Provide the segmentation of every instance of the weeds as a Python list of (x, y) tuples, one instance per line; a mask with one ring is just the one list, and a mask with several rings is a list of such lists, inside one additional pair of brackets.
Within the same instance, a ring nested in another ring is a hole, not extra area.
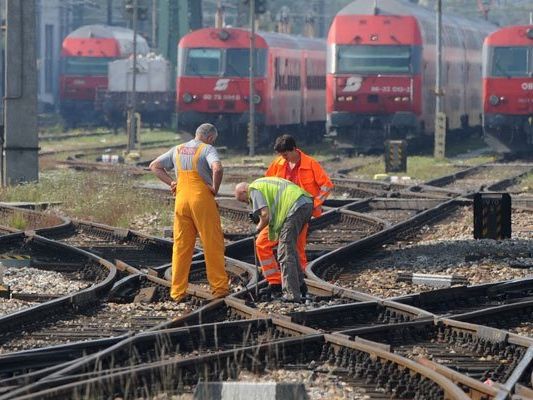
[[(0, 201), (22, 201), (37, 202), (44, 201), (61, 202), (61, 205), (54, 207), (53, 211), (75, 218), (126, 228), (131, 228), (133, 223), (140, 218), (148, 218), (152, 215), (158, 215), (158, 218), (148, 220), (162, 224), (147, 227), (153, 231), (160, 232), (161, 227), (171, 225), (172, 219), (172, 211), (170, 206), (151, 191), (135, 188), (136, 180), (121, 173), (111, 173), (77, 172), (68, 170), (50, 172), (41, 174), (40, 182), (4, 188), (0, 188)], [(22, 220), (16, 223), (22, 224)]]

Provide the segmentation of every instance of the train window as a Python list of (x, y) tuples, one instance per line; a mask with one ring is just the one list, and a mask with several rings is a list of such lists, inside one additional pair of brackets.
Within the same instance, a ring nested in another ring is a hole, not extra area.
[[(242, 77), (249, 77), (249, 58), (250, 54), (248, 49), (241, 49), (235, 48), (226, 50), (224, 76), (233, 77), (231, 76)], [(266, 69), (266, 49), (256, 49), (254, 69), (254, 76), (264, 76)]]
[(193, 48), (188, 50), (186, 60), (185, 75), (192, 76), (215, 76), (220, 75), (222, 54), (222, 50), (217, 48)]
[(531, 66), (528, 67), (530, 54), (533, 50), (525, 46), (519, 47), (495, 47), (492, 51), (492, 76), (513, 77), (526, 77), (529, 73), (533, 72)]
[(337, 51), (337, 65), (338, 73), (361, 73), (402, 74), (417, 73), (419, 69), (420, 59), (420, 48), (407, 46), (385, 45), (351, 45), (349, 46), (338, 46)]
[(63, 60), (63, 70), (66, 75), (76, 75), (80, 76), (97, 75), (107, 76), (108, 70), (108, 63), (116, 59), (113, 58), (100, 57), (65, 57)]

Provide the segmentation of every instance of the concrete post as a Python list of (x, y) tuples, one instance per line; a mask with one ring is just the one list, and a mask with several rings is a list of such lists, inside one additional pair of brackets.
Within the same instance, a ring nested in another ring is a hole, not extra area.
[(38, 143), (37, 120), (37, 81), (35, 33), (35, 16), (36, 12), (34, 0), (7, 0), (6, 58), (5, 77), (6, 86), (5, 91), (5, 120), (4, 164), (2, 181), (3, 185), (16, 184), (23, 182), (38, 181)]

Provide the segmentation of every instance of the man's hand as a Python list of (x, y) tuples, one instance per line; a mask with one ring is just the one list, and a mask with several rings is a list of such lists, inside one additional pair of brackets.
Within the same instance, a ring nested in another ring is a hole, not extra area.
[(170, 184), (170, 189), (172, 194), (175, 195), (176, 193), (177, 182), (176, 181), (172, 181)]
[(252, 212), (250, 213), (249, 214), (249, 218), (251, 222), (257, 225), (259, 223), (260, 219), (259, 215), (253, 212)]
[(210, 185), (208, 185), (208, 187), (211, 192), (215, 197), (217, 193), (218, 192), (216, 192), (214, 187)]

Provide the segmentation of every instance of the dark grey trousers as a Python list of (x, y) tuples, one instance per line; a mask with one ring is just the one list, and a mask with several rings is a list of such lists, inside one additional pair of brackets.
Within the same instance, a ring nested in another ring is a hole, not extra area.
[(282, 289), (287, 299), (291, 300), (300, 301), (301, 297), (300, 287), (304, 282), (304, 274), (301, 268), (297, 252), (297, 239), (304, 225), (310, 220), (313, 208), (313, 204), (309, 203), (301, 206), (290, 216), (286, 219), (281, 229), (278, 244), (278, 261), (280, 266), (282, 278)]

